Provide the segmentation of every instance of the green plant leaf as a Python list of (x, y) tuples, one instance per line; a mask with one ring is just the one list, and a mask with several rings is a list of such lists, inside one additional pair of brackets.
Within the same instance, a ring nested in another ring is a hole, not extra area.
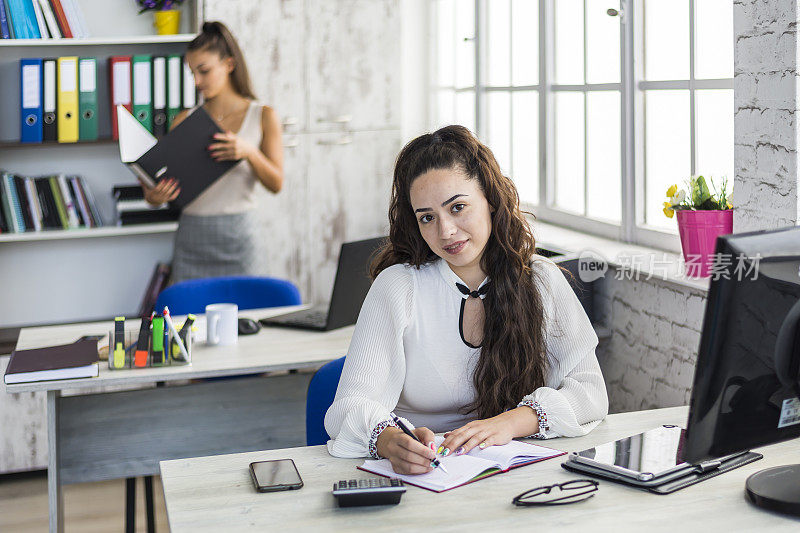
[(711, 198), (711, 194), (703, 176), (699, 176), (693, 181), (692, 194), (693, 205), (697, 208)]

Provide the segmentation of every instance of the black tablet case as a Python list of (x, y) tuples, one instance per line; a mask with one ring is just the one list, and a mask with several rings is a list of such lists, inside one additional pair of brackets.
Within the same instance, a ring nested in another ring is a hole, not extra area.
[(702, 472), (694, 470), (679, 478), (670, 480), (655, 486), (643, 486), (636, 483), (634, 479), (630, 479), (625, 476), (616, 474), (593, 466), (568, 460), (560, 465), (566, 470), (577, 473), (585, 474), (607, 480), (618, 482), (629, 486), (659, 494), (668, 494), (753, 462), (762, 459), (764, 455), (754, 452), (749, 452), (733, 457), (723, 463), (715, 469)]
[[(198, 108), (166, 135), (132, 165), (138, 165), (156, 183), (161, 179), (173, 177), (178, 180), (181, 193), (170, 205), (181, 209), (194, 199), (226, 172), (240, 161), (216, 161), (211, 158), (208, 146), (214, 142), (213, 135), (222, 131), (202, 107)], [(166, 166), (166, 171), (159, 173)]]

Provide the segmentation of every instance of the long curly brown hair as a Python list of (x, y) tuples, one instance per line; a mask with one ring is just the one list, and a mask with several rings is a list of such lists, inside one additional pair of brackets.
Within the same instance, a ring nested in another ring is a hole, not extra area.
[(475, 413), (480, 418), (491, 417), (516, 406), (525, 395), (544, 385), (548, 364), (544, 339), (544, 314), (542, 298), (537, 287), (537, 274), (530, 266), (535, 250), (535, 239), (519, 205), (519, 196), (511, 179), (503, 175), (493, 153), (465, 127), (453, 125), (419, 137), (408, 143), (399, 154), (395, 166), (389, 213), (389, 239), (372, 264), (371, 274), (374, 278), (384, 269), (395, 264), (409, 264), (418, 268), (439, 258), (422, 238), (410, 200), (410, 188), (416, 178), (433, 169), (454, 169), (478, 181), (493, 211), (491, 233), (481, 260), (481, 267), (491, 280), (490, 288), (484, 300), (485, 320), (480, 356), (472, 378), (477, 393), (475, 401), (463, 407), (463, 413)]

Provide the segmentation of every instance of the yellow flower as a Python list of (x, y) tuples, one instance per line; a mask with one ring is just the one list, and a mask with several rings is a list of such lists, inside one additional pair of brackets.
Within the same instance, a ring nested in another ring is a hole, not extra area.
[(663, 211), (665, 215), (669, 218), (672, 218), (674, 215), (674, 211), (672, 208), (672, 204), (669, 202), (664, 202), (664, 206)]
[(733, 207), (733, 205), (728, 201), (727, 203), (726, 201), (727, 207), (728, 209), (732, 209)]
[(666, 193), (667, 198), (668, 197), (672, 197), (676, 194), (677, 190), (677, 184), (674, 184), (670, 187), (669, 187)]

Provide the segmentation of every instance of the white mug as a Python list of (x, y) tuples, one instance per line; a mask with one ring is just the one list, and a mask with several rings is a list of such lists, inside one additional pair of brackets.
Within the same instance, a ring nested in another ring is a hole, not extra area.
[(209, 305), (205, 307), (207, 335), (207, 344), (212, 345), (232, 345), (237, 343), (238, 339), (238, 308), (237, 304), (223, 303)]

